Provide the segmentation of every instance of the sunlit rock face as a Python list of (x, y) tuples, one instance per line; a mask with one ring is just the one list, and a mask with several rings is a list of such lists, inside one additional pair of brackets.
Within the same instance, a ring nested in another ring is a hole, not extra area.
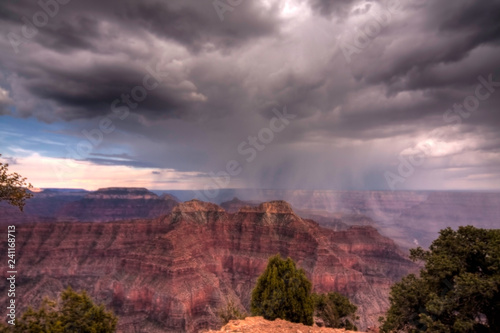
[[(17, 303), (20, 310), (30, 304), (35, 305), (45, 296), (53, 297), (69, 284), (78, 289), (85, 289), (99, 302), (105, 303), (120, 317), (119, 328), (125, 332), (136, 332), (140, 328), (144, 332), (195, 332), (204, 328), (218, 327), (217, 310), (230, 299), (248, 309), (252, 290), (258, 277), (265, 268), (269, 257), (277, 253), (294, 259), (306, 272), (317, 292), (338, 291), (349, 296), (360, 308), (360, 329), (376, 324), (377, 317), (388, 308), (388, 290), (392, 283), (416, 268), (398, 249), (394, 242), (380, 235), (372, 226), (358, 226), (339, 231), (323, 228), (313, 221), (300, 218), (285, 201), (267, 202), (254, 207), (244, 206), (237, 212), (231, 214), (215, 204), (194, 200), (177, 205), (170, 214), (159, 218), (100, 223), (64, 222), (21, 224), (16, 228), (19, 270)], [(6, 302), (6, 288), (3, 283), (0, 292), (0, 302)], [(6, 241), (0, 247), (5, 251)]]

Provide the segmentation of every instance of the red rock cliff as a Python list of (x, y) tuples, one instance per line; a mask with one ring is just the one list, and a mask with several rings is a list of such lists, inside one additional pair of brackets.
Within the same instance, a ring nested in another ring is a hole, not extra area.
[[(201, 329), (217, 327), (216, 311), (231, 298), (248, 308), (252, 289), (258, 277), (265, 268), (269, 256), (279, 253), (284, 257), (290, 256), (305, 270), (317, 291), (339, 291), (350, 296), (351, 300), (360, 306), (360, 329), (376, 323), (376, 318), (388, 307), (388, 291), (391, 283), (415, 268), (399, 251), (395, 244), (370, 227), (355, 227), (338, 232), (322, 228), (312, 221), (299, 218), (285, 201), (268, 202), (256, 207), (246, 207), (233, 214), (229, 214), (217, 205), (194, 200), (177, 205), (170, 215), (158, 219), (100, 223), (42, 223), (19, 225), (17, 229), (18, 303), (21, 308), (37, 303), (45, 295), (53, 297), (69, 284), (78, 289), (86, 289), (96, 299), (113, 308), (120, 318), (119, 327), (125, 332), (196, 332)], [(1, 284), (0, 303), (6, 304), (5, 284)], [(5, 254), (6, 242), (2, 242), (0, 247)]]

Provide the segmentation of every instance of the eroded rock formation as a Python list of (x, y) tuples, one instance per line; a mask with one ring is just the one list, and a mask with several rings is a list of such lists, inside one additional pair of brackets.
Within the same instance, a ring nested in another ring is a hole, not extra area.
[[(194, 200), (176, 206), (170, 215), (150, 220), (144, 219), (103, 223), (66, 222), (23, 224), (17, 226), (18, 303), (20, 308), (35, 304), (44, 296), (54, 297), (69, 284), (78, 289), (85, 289), (97, 300), (110, 306), (120, 317), (119, 327), (125, 332), (196, 332), (201, 329), (217, 327), (219, 323), (215, 313), (230, 299), (248, 309), (251, 293), (257, 278), (265, 268), (269, 256), (279, 253), (284, 257), (290, 256), (306, 271), (316, 291), (339, 291), (349, 296), (353, 302), (360, 306), (360, 329), (376, 324), (376, 319), (388, 306), (388, 293), (390, 284), (416, 267), (399, 252), (397, 247), (390, 239), (383, 237), (373, 227), (355, 227), (337, 232), (322, 228), (311, 220), (302, 219), (295, 214), (288, 203), (281, 201), (265, 203), (255, 207), (245, 207), (233, 215), (214, 204)], [(0, 291), (0, 302), (6, 304), (5, 283)], [(0, 247), (5, 252), (6, 241)]]
[(55, 221), (79, 221), (102, 222), (142, 218), (154, 218), (169, 214), (178, 202), (176, 198), (170, 195), (164, 195), (160, 197), (144, 188), (104, 188), (92, 192), (82, 191), (46, 190), (34, 194), (34, 197), (26, 202), (25, 212), (21, 213), (17, 208), (10, 206), (5, 203), (0, 203), (0, 224)]

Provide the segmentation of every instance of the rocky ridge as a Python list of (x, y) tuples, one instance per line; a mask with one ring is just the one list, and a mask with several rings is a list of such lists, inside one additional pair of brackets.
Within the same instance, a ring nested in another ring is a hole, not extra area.
[[(359, 328), (376, 325), (378, 316), (387, 309), (389, 288), (392, 283), (417, 268), (398, 249), (394, 242), (382, 236), (373, 227), (354, 227), (338, 232), (323, 228), (313, 221), (298, 217), (286, 202), (275, 201), (229, 213), (215, 204), (194, 200), (177, 205), (169, 215), (154, 219), (141, 219), (100, 223), (64, 222), (20, 224), (16, 226), (18, 266), (22, 273), (18, 279), (19, 310), (28, 305), (35, 305), (44, 296), (54, 297), (69, 284), (75, 289), (86, 289), (92, 297), (112, 308), (120, 318), (119, 327), (122, 332), (191, 332), (218, 327), (217, 311), (232, 299), (239, 307), (248, 309), (252, 290), (258, 277), (266, 267), (268, 258), (277, 253), (295, 260), (306, 272), (317, 292), (337, 291), (349, 296), (360, 309)], [(4, 284), (0, 288), (0, 301), (5, 303), (6, 291)], [(0, 244), (0, 250), (5, 250), (6, 242)]]
[(382, 234), (395, 240), (397, 244), (406, 249), (418, 246), (428, 247), (434, 239), (438, 237), (439, 230), (448, 227), (457, 228), (458, 226), (473, 225), (480, 228), (498, 228), (500, 212), (500, 193), (496, 192), (450, 191), (343, 191), (321, 190), (258, 190), (243, 189), (230, 191), (230, 197), (238, 196), (242, 201), (251, 201), (257, 199), (261, 201), (278, 200), (285, 200), (291, 204), (300, 216), (313, 218), (322, 225), (339, 229), (343, 227), (334, 219), (340, 219), (342, 223), (349, 225), (357, 224), (370, 224), (376, 227)]
[(160, 197), (154, 193), (144, 188), (104, 188), (93, 192), (81, 191), (70, 192), (50, 189), (35, 193), (33, 198), (27, 201), (23, 214), (17, 208), (10, 206), (5, 203), (0, 203), (0, 224), (66, 221), (77, 221), (104, 222), (138, 218), (154, 218), (169, 214), (179, 201), (174, 196), (165, 194)]

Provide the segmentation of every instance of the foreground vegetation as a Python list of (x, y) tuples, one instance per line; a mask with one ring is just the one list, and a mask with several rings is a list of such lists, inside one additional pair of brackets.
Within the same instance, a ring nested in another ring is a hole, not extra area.
[(390, 299), (391, 306), (385, 319), (381, 318), (381, 332), (432, 332), (437, 333), (500, 332), (500, 279), (500, 230), (487, 230), (469, 226), (460, 228), (456, 232), (450, 228), (442, 230), (438, 239), (433, 242), (428, 252), (420, 248), (411, 250), (412, 260), (422, 260), (425, 264), (418, 277), (411, 274), (392, 287)]
[(95, 305), (85, 291), (77, 293), (69, 287), (61, 293), (60, 300), (56, 300), (44, 299), (40, 307), (36, 310), (29, 308), (20, 318), (15, 320), (15, 325), (0, 323), (0, 332), (11, 333), (65, 333), (69, 332), (90, 333), (111, 333), (116, 331), (117, 317), (111, 312), (106, 311), (103, 305)]
[(9, 173), (8, 166), (9, 168), (9, 164), (0, 162), (0, 201), (6, 201), (10, 204), (19, 208), (22, 212), (25, 204), (25, 200), (33, 197), (29, 190), (33, 186), (25, 181), (28, 180), (17, 173)]
[(326, 294), (313, 294), (314, 305), (315, 309), (315, 315), (321, 319), (326, 327), (335, 328), (344, 328), (347, 330), (357, 331), (357, 327), (354, 325), (354, 321), (359, 318), (356, 314), (357, 306), (351, 303), (347, 297), (335, 292), (331, 292)]
[(270, 258), (266, 269), (258, 279), (256, 286), (252, 292), (251, 305), (251, 313), (255, 316), (261, 316), (268, 320), (273, 320), (278, 318), (307, 325), (313, 325), (313, 314), (322, 319), (326, 327), (339, 328), (344, 328), (355, 330), (354, 322), (357, 318), (355, 314), (357, 307), (349, 302), (347, 298), (337, 293), (319, 294), (311, 294), (312, 286), (303, 269), (297, 269), (294, 261), (290, 258), (282, 260), (279, 254)]

